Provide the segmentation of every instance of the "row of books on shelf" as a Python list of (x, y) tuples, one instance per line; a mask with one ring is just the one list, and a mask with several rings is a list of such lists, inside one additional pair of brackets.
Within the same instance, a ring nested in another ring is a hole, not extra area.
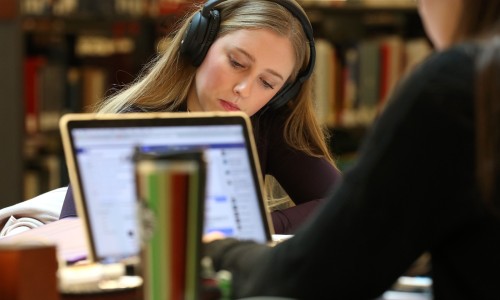
[(24, 160), (25, 163), (23, 177), (23, 200), (28, 200), (48, 191), (68, 185), (69, 181), (67, 173), (67, 170), (63, 156), (56, 153), (48, 153), (44, 154), (40, 154), (36, 157), (31, 157)]
[[(341, 48), (324, 39), (316, 39), (317, 57), (314, 75), (314, 95), (318, 116), (321, 122), (332, 127), (340, 127), (365, 126), (371, 123), (384, 106), (396, 83), (415, 65), (432, 51), (427, 40), (423, 38), (404, 40), (399, 35), (362, 40), (350, 47)], [(91, 110), (104, 96), (108, 92), (112, 76), (116, 77), (118, 72), (122, 69), (123, 65), (104, 65), (92, 64), (80, 66), (69, 66), (59, 61), (54, 61), (42, 56), (25, 57), (25, 121), (27, 133), (32, 133), (56, 130), (60, 116), (67, 112), (79, 112)]]
[[(134, 32), (130, 36), (87, 33), (78, 34), (68, 40), (56, 35), (52, 36), (43, 34), (32, 38), (36, 42), (33, 50), (24, 58), (25, 125), (26, 131), (29, 134), (57, 129), (59, 117), (66, 112), (81, 112), (88, 111), (104, 97), (105, 93), (109, 91), (111, 86), (126, 84), (134, 79), (135, 74), (141, 66), (143, 58), (138, 54), (146, 52), (141, 44), (140, 33), (128, 28)], [(132, 22), (126, 26), (135, 27), (136, 23)]]
[[(154, 16), (183, 11), (184, 8), (194, 2), (203, 3), (207, 0), (60, 0), (56, 1), (50, 0), (21, 0), (21, 10), (24, 15), (39, 16), (99, 16)], [(409, 8), (415, 8), (415, 1), (409, 0), (299, 0), (298, 2), (303, 5), (316, 5), (337, 7), (350, 6)]]
[(57, 16), (61, 17), (74, 16), (133, 16), (131, 17), (151, 15), (152, 16), (165, 14), (180, 11), (188, 4), (192, 4), (194, 1), (180, 0), (61, 0), (57, 1), (49, 0), (21, 0), (20, 5), (22, 14), (32, 16)]
[(331, 127), (369, 126), (384, 107), (398, 81), (417, 64), (433, 51), (425, 37), (406, 40), (399, 36), (386, 36), (361, 40), (355, 45), (345, 48), (341, 48), (324, 39), (316, 39), (317, 59), (313, 76), (314, 82), (314, 95), (317, 114), (321, 122)]
[(57, 130), (59, 119), (64, 113), (71, 112), (80, 112), (88, 110), (102, 99), (108, 87), (108, 70), (104, 67), (92, 65), (80, 67), (73, 66), (69, 66), (56, 62), (52, 62), (41, 56), (25, 57), (24, 66), (25, 106), (25, 126), (27, 134)]
[(23, 184), (23, 200), (30, 199), (48, 191), (68, 185), (69, 181), (68, 173), (62, 148), (59, 132), (53, 132), (49, 134), (33, 134), (26, 137), (23, 143)]

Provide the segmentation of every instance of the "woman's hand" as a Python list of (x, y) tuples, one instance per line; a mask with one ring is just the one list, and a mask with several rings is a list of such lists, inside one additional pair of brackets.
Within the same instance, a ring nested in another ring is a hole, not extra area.
[(216, 240), (224, 239), (225, 237), (225, 236), (222, 232), (216, 231), (214, 231), (204, 235), (202, 239), (203, 242), (205, 243), (209, 243)]

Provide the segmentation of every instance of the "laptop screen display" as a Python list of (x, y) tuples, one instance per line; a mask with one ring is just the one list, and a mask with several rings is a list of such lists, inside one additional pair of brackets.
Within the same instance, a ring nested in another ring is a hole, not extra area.
[(246, 138), (245, 126), (241, 124), (197, 125), (181, 125), (127, 126), (126, 121), (117, 126), (101, 126), (107, 122), (98, 122), (98, 126), (71, 127), (70, 136), (85, 211), (96, 258), (100, 260), (125, 258), (139, 253), (139, 239), (136, 213), (137, 203), (133, 156), (135, 147), (140, 147), (142, 151), (178, 151), (203, 148), (207, 162), (206, 192), (204, 232), (219, 231), (231, 237), (267, 242), (269, 238), (269, 230), (267, 226), (260, 187), (250, 147)]

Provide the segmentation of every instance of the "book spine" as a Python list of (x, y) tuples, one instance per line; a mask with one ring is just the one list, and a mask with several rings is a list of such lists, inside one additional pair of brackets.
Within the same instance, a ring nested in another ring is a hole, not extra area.
[(46, 60), (42, 57), (27, 57), (24, 62), (24, 70), (25, 104), (25, 129), (28, 134), (35, 133), (38, 131), (39, 105), (39, 89), (40, 83), (38, 74), (40, 69), (46, 64)]

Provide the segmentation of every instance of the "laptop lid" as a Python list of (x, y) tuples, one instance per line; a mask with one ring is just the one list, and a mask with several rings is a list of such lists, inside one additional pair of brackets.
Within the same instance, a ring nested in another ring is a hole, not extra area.
[(101, 262), (114, 262), (138, 255), (140, 248), (138, 223), (136, 215), (137, 201), (134, 171), (133, 153), (136, 147), (146, 150), (186, 150), (203, 148), (207, 161), (207, 178), (204, 227), (204, 232), (223, 231), (227, 236), (242, 239), (250, 239), (264, 243), (271, 241), (272, 229), (268, 212), (264, 201), (261, 172), (250, 120), (246, 114), (235, 112), (217, 112), (187, 113), (178, 112), (172, 113), (80, 114), (67, 114), (60, 119), (60, 127), (63, 145), (78, 214), (82, 220), (88, 242), (89, 260)]

